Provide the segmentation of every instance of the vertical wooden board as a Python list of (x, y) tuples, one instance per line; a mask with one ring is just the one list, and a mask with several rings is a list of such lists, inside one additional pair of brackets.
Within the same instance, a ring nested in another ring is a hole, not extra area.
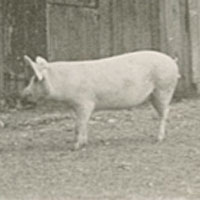
[(150, 0), (150, 6), (149, 4), (150, 8), (149, 10), (150, 12), (150, 18), (149, 16), (150, 21), (150, 25), (151, 39), (151, 45), (152, 49), (156, 50), (160, 50), (160, 43), (161, 45), (160, 36), (160, 26), (159, 9), (159, 5), (160, 1), (158, 0)]
[(166, 7), (165, 6), (166, 12), (165, 10), (166, 18), (166, 30), (167, 36), (168, 50), (169, 54), (173, 57), (181, 58), (181, 55), (179, 55), (180, 51), (181, 43), (181, 33), (180, 16), (181, 12), (180, 14), (179, 2), (177, 1), (172, 0), (168, 0), (165, 5)]
[[(2, 62), (3, 60), (2, 67), (3, 67), (2, 74), (3, 77), (2, 78), (4, 81), (2, 86), (5, 93), (8, 92), (10, 92), (10, 85), (9, 83), (10, 79), (10, 75), (9, 73), (12, 66), (13, 68), (13, 61), (14, 59), (13, 50), (12, 46), (13, 47), (12, 43), (14, 43), (13, 38), (14, 27), (12, 23), (13, 20), (14, 22), (14, 15), (13, 6), (14, 8), (12, 1), (3, 1), (2, 10), (1, 14), (3, 18), (2, 23), (3, 25), (1, 30), (2, 36), (1, 34), (2, 47), (1, 47), (3, 51), (2, 54)], [(18, 10), (18, 7), (15, 7), (15, 10)]]
[[(40, 55), (46, 57), (47, 55), (47, 49), (46, 32), (46, 4), (45, 0), (41, 1), (42, 0), (35, 0), (35, 10), (34, 15), (33, 17), (36, 22), (35, 23), (36, 30), (35, 31), (34, 40), (37, 41), (36, 46), (35, 54)], [(26, 28), (25, 26), (24, 29)]]
[(137, 19), (138, 25), (137, 23), (138, 30), (137, 28), (138, 32), (138, 37), (137, 42), (138, 40), (137, 47), (138, 49), (144, 47), (144, 43), (143, 39), (144, 29), (145, 24), (144, 23), (144, 19), (145, 17), (143, 16), (147, 14), (145, 13), (144, 15), (143, 11), (144, 12), (143, 1), (137, 0), (136, 0), (137, 4), (136, 3), (137, 11)]
[[(56, 12), (59, 8), (56, 6), (51, 5), (53, 4), (47, 4), (47, 12), (46, 10), (47, 18), (47, 38), (48, 58), (50, 61), (56, 59), (58, 57), (57, 52), (59, 44), (58, 45), (59, 39), (58, 41), (59, 35), (60, 33), (61, 35), (61, 31), (59, 30), (58, 29), (56, 34), (56, 27), (55, 29), (54, 24), (58, 23), (58, 24), (60, 23), (60, 19), (56, 13)], [(65, 19), (65, 14), (63, 17), (63, 21), (67, 21)], [(63, 28), (65, 28), (66, 24), (64, 24), (66, 23), (62, 24)], [(66, 36), (64, 37), (67, 37), (67, 33), (66, 31)]]
[(182, 73), (182, 79), (184, 87), (185, 93), (187, 95), (188, 95), (193, 92), (192, 89), (192, 72), (191, 53), (191, 45), (190, 41), (189, 24), (189, 17), (188, 8), (188, 4), (187, 0), (179, 0), (180, 11), (181, 21), (181, 29), (182, 37), (181, 44), (182, 62), (182, 67), (181, 65)]
[[(73, 17), (71, 16), (71, 19), (67, 22), (70, 24), (69, 31), (69, 36), (70, 36), (69, 40), (71, 52), (70, 54), (70, 58), (71, 60), (75, 60), (86, 59), (89, 54), (89, 53), (87, 50), (87, 44), (89, 47), (89, 42), (87, 37), (88, 33), (87, 19), (87, 14), (83, 12), (82, 8), (76, 8), (70, 7), (72, 8), (67, 8), (72, 10), (71, 14)], [(93, 35), (90, 36), (93, 37)]]
[(99, 55), (99, 43), (98, 20), (98, 16), (96, 10), (91, 9), (87, 8), (81, 8), (71, 7), (67, 9), (70, 14), (69, 21), (68, 20), (69, 28), (69, 34), (70, 38), (68, 39), (69, 41), (70, 53), (70, 59), (74, 60), (81, 59), (93, 59), (98, 57)]
[(112, 34), (113, 32), (112, 47), (112, 53), (113, 55), (120, 54), (124, 52), (123, 41), (123, 34), (122, 17), (122, 0), (113, 0), (112, 9), (112, 24), (113, 28)]
[(170, 27), (172, 26), (172, 32), (170, 32), (168, 39), (170, 50), (169, 52), (172, 57), (178, 58), (178, 61), (177, 61), (181, 75), (181, 78), (179, 82), (178, 88), (182, 93), (182, 95), (187, 96), (190, 90), (189, 85), (188, 79), (189, 75), (186, 69), (187, 69), (192, 66), (190, 66), (189, 62), (188, 62), (190, 58), (190, 54), (188, 50), (188, 43), (189, 39), (186, 35), (186, 31), (185, 27), (186, 21), (185, 5), (186, 6), (183, 0), (180, 0), (175, 2), (173, 1), (171, 2), (173, 7), (168, 8), (173, 10), (172, 14), (171, 14), (173, 18), (171, 18), (172, 23), (168, 28), (169, 32), (170, 31)]
[(159, 22), (160, 30), (160, 49), (161, 51), (166, 53), (168, 48), (167, 35), (167, 31), (166, 22), (167, 24), (166, 11), (165, 6), (168, 0), (161, 0), (163, 1), (159, 1), (159, 18), (160, 24)]
[(144, 24), (143, 28), (143, 32), (144, 34), (142, 35), (143, 47), (143, 48), (148, 49), (150, 49), (152, 47), (151, 34), (152, 34), (151, 31), (151, 21), (150, 8), (151, 1), (147, 0), (145, 0), (140, 2), (144, 2), (140, 5), (143, 7), (143, 13), (145, 13), (143, 19), (143, 24)]
[(135, 0), (136, 16), (136, 22), (135, 27), (137, 31), (135, 39), (136, 45), (135, 43), (136, 49), (140, 49), (142, 45), (142, 38), (141, 40), (142, 29), (141, 14), (141, 1), (139, 0)]
[[(60, 47), (64, 50), (63, 53), (64, 56), (65, 54), (64, 49), (67, 48), (68, 50), (67, 54), (69, 55), (69, 59), (71, 60), (84, 59), (87, 55), (90, 52), (85, 51), (85, 42), (88, 43), (87, 36), (87, 30), (88, 28), (86, 23), (87, 21), (87, 16), (85, 12), (84, 14), (83, 8), (79, 7), (77, 8), (75, 7), (65, 6), (65, 11), (67, 18), (67, 29), (63, 29), (61, 34), (63, 35), (60, 39), (62, 40), (63, 44), (64, 44), (66, 40), (68, 40), (67, 43), (68, 47), (64, 46), (64, 48)], [(66, 33), (67, 31), (69, 36), (68, 38), (65, 38), (64, 34)], [(62, 37), (64, 37), (65, 39), (62, 39)]]
[(135, 20), (134, 16), (137, 8), (135, 6), (135, 1), (127, 0), (123, 0), (122, 9), (122, 19), (123, 33), (122, 38), (123, 36), (123, 44), (124, 50), (125, 52), (129, 52), (134, 50), (136, 49), (136, 45), (134, 44), (136, 40), (136, 37), (137, 29), (135, 29)]
[(52, 10), (51, 12), (52, 7), (50, 3), (49, 5), (47, 2), (46, 9), (46, 34), (47, 50), (47, 57), (49, 61), (54, 60), (55, 56), (53, 50), (53, 43), (54, 39), (53, 36), (50, 36), (50, 33), (52, 33), (52, 26), (51, 22), (52, 24), (51, 16), (50, 18), (51, 14)]
[(32, 1), (19, 0), (18, 2), (10, 0), (1, 1), (3, 8), (1, 13), (3, 16), (3, 22), (1, 31), (3, 32), (2, 36), (2, 40), (3, 58), (0, 60), (4, 61), (4, 70), (3, 74), (5, 77), (4, 79), (5, 91), (10, 93), (15, 92), (21, 90), (22, 84), (18, 84), (19, 80), (18, 79), (19, 75), (21, 77), (24, 75), (28, 75), (31, 70), (24, 66), (23, 57), (24, 54), (28, 54), (29, 56), (34, 57), (39, 54), (39, 55), (43, 55), (46, 53), (45, 48), (45, 30), (42, 29), (45, 27), (45, 22), (44, 9), (45, 5), (43, 1), (36, 0)]
[(140, 12), (140, 7), (138, 3), (140, 1), (136, 0), (133, 0), (132, 3), (132, 11), (129, 13), (131, 13), (132, 21), (132, 25), (131, 23), (132, 29), (132, 34), (131, 38), (132, 40), (133, 50), (137, 50), (141, 49), (141, 34), (140, 23), (143, 23), (140, 20), (139, 14)]
[(105, 1), (99, 1), (99, 14), (98, 12), (99, 18), (99, 51), (100, 57), (107, 57), (112, 55), (113, 34), (112, 25), (112, 0), (109, 0)]
[[(140, 49), (148, 49), (152, 48), (152, 29), (153, 31), (152, 25), (155, 18), (151, 18), (152, 15), (151, 10), (152, 5), (152, 1), (146, 0), (140, 1), (142, 0), (113, 0), (113, 37), (113, 51), (115, 54), (132, 51)], [(158, 31), (156, 36), (154, 36), (154, 41), (158, 42), (155, 38), (159, 38)], [(159, 30), (159, 26), (157, 23), (154, 29)], [(157, 6), (157, 17), (159, 11)], [(156, 20), (159, 22), (159, 19)]]
[(163, 20), (163, 24), (161, 24), (162, 28), (161, 30), (164, 32), (160, 33), (164, 35), (163, 41), (162, 39), (163, 44), (162, 45), (163, 49), (162, 50), (170, 55), (174, 58), (177, 58), (180, 65), (184, 64), (181, 62), (182, 58), (181, 48), (182, 40), (182, 31), (180, 17), (181, 19), (181, 14), (179, 5), (179, 1), (169, 0), (165, 0), (165, 3), (161, 5), (163, 6), (162, 9), (163, 9), (160, 13), (163, 11), (165, 16), (161, 17), (165, 20)]
[[(77, 37), (79, 40), (79, 38), (74, 31), (73, 23), (77, 20), (73, 18), (72, 13), (73, 15), (73, 10), (69, 7), (52, 4), (49, 4), (48, 7), (48, 29), (47, 27), (48, 33), (48, 45), (49, 51), (48, 49), (49, 55), (49, 59), (52, 60), (59, 60), (64, 59), (68, 60), (71, 59), (73, 60), (81, 50), (81, 48), (80, 47), (78, 51), (79, 52), (75, 51), (77, 47), (74, 42), (73, 46), (71, 45), (73, 40)], [(83, 46), (82, 45), (81, 43), (79, 47)]]
[(86, 53), (84, 59), (95, 59), (99, 57), (99, 19), (97, 11), (92, 9), (84, 8), (85, 24), (85, 29), (86, 33), (85, 38), (83, 38), (86, 42), (83, 48)]
[(4, 89), (4, 64), (3, 59), (4, 61), (3, 52), (3, 26), (2, 28), (3, 24), (2, 8), (2, 4), (1, 2), (0, 9), (0, 28), (1, 26), (0, 31), (0, 97), (1, 99)]
[(130, 0), (126, 1), (124, 0), (123, 3), (123, 39), (125, 51), (133, 51), (141, 49), (147, 49), (151, 48), (151, 34), (150, 27), (149, 8), (149, 1), (145, 0), (143, 1), (133, 0), (135, 1)]
[[(198, 17), (198, 18), (197, 22), (198, 20), (197, 28), (198, 26), (198, 36), (200, 33), (200, 11), (199, 13), (200, 9), (200, 1), (198, 0), (196, 0), (197, 2)], [(197, 71), (199, 72), (197, 72), (199, 76), (195, 78), (196, 83), (198, 92), (199, 95), (200, 91), (200, 77), (199, 79), (200, 75), (200, 66), (198, 65)], [(198, 38), (199, 47), (199, 51), (200, 51), (200, 38)], [(198, 56), (200, 55), (200, 54), (199, 52)], [(199, 58), (200, 60), (200, 57)]]
[(191, 56), (192, 68), (192, 80), (197, 86), (197, 91), (199, 94), (200, 90), (200, 69), (199, 65), (200, 61), (200, 40), (199, 36), (200, 32), (200, 14), (199, 16), (200, 2), (197, 0), (190, 0), (188, 1), (189, 11), (190, 30), (191, 52)]
[(98, 52), (99, 48), (98, 43), (98, 22), (97, 17), (96, 10), (91, 9), (83, 7), (77, 7), (65, 5), (51, 4), (48, 7), (48, 11), (47, 17), (48, 25), (47, 30), (48, 28), (48, 42), (49, 56), (51, 60), (78, 60), (85, 59), (94, 58), (98, 57)]
[[(160, 6), (159, 4), (160, 10), (160, 21), (161, 47), (161, 51), (166, 53), (170, 55), (172, 57), (177, 59), (179, 61), (177, 61), (181, 75), (181, 79), (179, 82), (177, 90), (180, 92), (182, 92), (186, 89), (185, 84), (185, 73), (184, 69), (185, 61), (183, 57), (183, 53), (182, 48), (186, 48), (183, 45), (185, 41), (183, 41), (184, 39), (183, 34), (182, 23), (181, 18), (183, 18), (180, 7), (180, 3), (179, 0), (176, 1), (172, 0), (162, 0), (164, 1), (160, 1)], [(186, 58), (188, 57), (185, 54)]]
[(147, 49), (151, 48), (151, 38), (150, 21), (150, 15), (149, 11), (150, 7), (150, 2), (147, 0), (142, 1), (136, 0), (137, 16), (136, 14), (137, 20), (137, 29), (138, 33), (137, 44), (137, 48), (142, 49)]

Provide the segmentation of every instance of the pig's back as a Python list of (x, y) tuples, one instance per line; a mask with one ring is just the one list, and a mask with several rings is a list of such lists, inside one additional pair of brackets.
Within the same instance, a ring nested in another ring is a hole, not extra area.
[(167, 78), (170, 83), (171, 76), (175, 77), (177, 72), (177, 67), (174, 61), (168, 56), (161, 53), (150, 51), (140, 51), (138, 52), (130, 53), (118, 56), (103, 59), (86, 61), (66, 62), (56, 62), (51, 64), (52, 68), (57, 72), (58, 76), (62, 75), (64, 77), (61, 84), (68, 94), (65, 95), (65, 99), (69, 93), (70, 99), (79, 99), (80, 101), (91, 100), (95, 102), (97, 109), (115, 109), (128, 108), (143, 102), (155, 88), (155, 83), (158, 80)]

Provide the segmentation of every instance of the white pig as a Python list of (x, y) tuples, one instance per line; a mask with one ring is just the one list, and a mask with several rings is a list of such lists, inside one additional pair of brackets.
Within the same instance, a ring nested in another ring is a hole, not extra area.
[(77, 149), (87, 144), (87, 124), (93, 111), (98, 110), (105, 110), (110, 109), (114, 110), (121, 109), (127, 109), (139, 105), (149, 97), (152, 104), (160, 116), (160, 129), (158, 137), (159, 142), (163, 140), (165, 136), (165, 126), (169, 110), (169, 106), (175, 90), (179, 76), (178, 67), (175, 61), (167, 55), (159, 52), (151, 51), (138, 51), (136, 52), (130, 53), (97, 60), (64, 62), (47, 62), (43, 57), (37, 57), (35, 63), (29, 56), (24, 56), (26, 63), (34, 70), (34, 75), (31, 79), (29, 85), (22, 91), (22, 97), (31, 99), (35, 101), (41, 98), (45, 98), (60, 101), (65, 101), (67, 106), (73, 110), (76, 116), (75, 129), (75, 134), (76, 138), (75, 147)]

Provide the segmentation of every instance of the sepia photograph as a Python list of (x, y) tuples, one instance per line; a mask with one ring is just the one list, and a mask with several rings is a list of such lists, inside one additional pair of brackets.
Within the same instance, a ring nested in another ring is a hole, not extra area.
[(0, 0), (0, 200), (200, 200), (200, 195), (200, 7), (200, 0)]

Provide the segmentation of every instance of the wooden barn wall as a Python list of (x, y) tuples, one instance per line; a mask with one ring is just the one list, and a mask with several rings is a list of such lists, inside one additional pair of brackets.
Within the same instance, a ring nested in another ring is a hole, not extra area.
[(112, 54), (118, 54), (137, 50), (142, 49), (159, 49), (159, 29), (158, 14), (159, 10), (157, 9), (159, 4), (157, 0), (142, 0), (144, 1), (136, 0), (127, 0), (129, 1), (124, 0), (120, 1), (121, 0), (112, 0), (112, 15), (111, 13), (112, 20), (112, 36), (113, 34), (112, 43)]
[(194, 93), (195, 88), (194, 87), (193, 78), (191, 52), (191, 41), (190, 24), (188, 8), (188, 0), (176, 0), (178, 1), (170, 0), (161, 0), (160, 3), (160, 35), (161, 41), (160, 46), (160, 50), (170, 55), (177, 60), (177, 61), (181, 75), (181, 78), (179, 82), (178, 89), (183, 95), (187, 96)]
[[(47, 8), (48, 52), (50, 60), (59, 59), (72, 60), (83, 59), (87, 59), (103, 57), (119, 54), (132, 51), (139, 49), (145, 49), (150, 48), (159, 49), (159, 7), (158, 0), (108, 0), (104, 1), (100, 0), (82, 1), (78, 4), (77, 1), (65, 0), (48, 0)], [(84, 2), (92, 2), (92, 6), (82, 3)]]
[(20, 90), (24, 85), (25, 81), (24, 79), (29, 76), (31, 70), (24, 66), (23, 57), (24, 54), (28, 54), (32, 57), (38, 54), (41, 55), (46, 56), (46, 42), (45, 9), (45, 2), (38, 0), (19, 0), (15, 1), (11, 0), (1, 0), (3, 5), (2, 4), (3, 22), (3, 49), (4, 71), (4, 89), (6, 93)]
[(61, 59), (68, 60), (77, 60), (95, 58), (99, 58), (99, 18), (97, 1), (95, 0), (91, 1), (92, 3), (83, 1), (79, 1), (63, 0), (64, 1), (56, 0), (48, 0), (47, 9), (47, 28), (48, 52), (48, 56), (50, 60), (57, 60)]
[[(48, 0), (47, 18), (49, 21), (47, 30), (48, 30), (49, 57), (51, 60), (60, 59), (75, 60), (97, 58), (120, 54), (125, 52), (129, 52), (141, 49), (152, 49), (159, 50), (168, 54), (177, 60), (180, 69), (181, 77), (178, 86), (178, 91), (185, 96), (195, 93), (196, 87), (200, 82), (199, 57), (200, 45), (199, 32), (200, 23), (199, 16), (200, 4), (198, 0), (133, 0), (93, 0), (89, 1), (83, 0), (78, 2), (69, 0)], [(87, 6), (88, 2), (92, 2), (93, 6)]]
[(159, 17), (159, 0), (142, 0), (144, 1), (136, 0), (109, 0), (105, 1), (100, 1), (99, 5), (100, 25), (99, 29), (100, 37), (100, 56), (103, 57), (111, 55), (114, 55), (126, 52), (129, 52), (140, 49), (145, 49), (150, 48), (155, 50), (159, 50), (160, 46), (160, 42)]
[[(165, 52), (177, 59), (182, 77), (179, 83), (178, 90), (187, 95), (195, 89), (195, 84), (200, 85), (200, 41), (199, 37), (200, 31), (200, 4), (199, 0), (114, 0), (20, 0), (16, 1), (10, 0), (0, 0), (0, 8), (2, 11), (0, 17), (0, 24), (2, 24), (2, 31), (0, 31), (0, 43), (2, 43), (0, 51), (0, 59), (3, 63), (0, 72), (0, 90), (4, 89), (6, 91), (14, 90), (16, 91), (22, 88), (24, 84), (24, 79), (30, 75), (30, 70), (25, 67), (22, 58), (25, 53), (33, 57), (40, 55), (46, 57), (50, 60), (74, 60), (93, 59), (110, 56), (142, 49), (153, 49)], [(3, 74), (5, 82), (3, 82)]]

